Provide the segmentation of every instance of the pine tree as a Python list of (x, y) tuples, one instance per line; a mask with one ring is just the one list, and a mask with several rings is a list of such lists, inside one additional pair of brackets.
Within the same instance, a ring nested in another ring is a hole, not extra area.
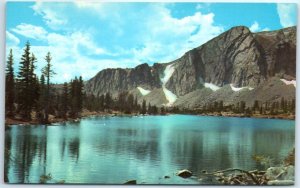
[(106, 93), (104, 101), (104, 109), (111, 109), (112, 105), (112, 98), (110, 93), (108, 93), (110, 92)]
[(134, 109), (134, 104), (135, 100), (134, 102), (134, 96), (131, 94), (129, 94), (127, 100), (127, 109), (128, 113), (131, 113)]
[(150, 103), (149, 101), (147, 110), (148, 114), (152, 114), (152, 107)]
[(245, 113), (246, 105), (247, 104), (243, 101), (241, 101), (240, 104), (240, 109), (238, 110), (242, 113)]
[(141, 114), (146, 114), (147, 111), (146, 102), (147, 101), (143, 100), (142, 105)]
[(133, 107), (134, 111), (138, 111), (139, 110), (138, 107), (138, 102), (137, 95), (134, 99), (134, 103)]
[(104, 110), (105, 100), (105, 96), (102, 94), (99, 99), (99, 110), (103, 111)]
[(46, 93), (45, 78), (43, 74), (42, 74), (40, 79), (39, 88), (39, 96), (37, 108), (37, 117), (41, 123), (45, 123), (45, 109), (46, 101), (45, 97)]
[(68, 106), (68, 100), (69, 102), (68, 93), (68, 85), (66, 81), (63, 86), (62, 101), (61, 107), (62, 109), (62, 117), (66, 119), (67, 118)]
[(14, 113), (15, 91), (15, 82), (13, 64), (13, 56), (12, 49), (10, 49), (10, 51), (7, 62), (6, 71), (6, 85), (5, 92), (6, 114), (7, 117), (14, 117)]
[(83, 83), (82, 76), (80, 76), (78, 81), (77, 92), (78, 97), (77, 98), (78, 111), (81, 112), (83, 107), (83, 94), (84, 96), (83, 91), (83, 87), (84, 87)]
[(291, 106), (291, 111), (294, 115), (295, 114), (295, 110), (296, 106), (295, 99), (292, 99)]
[(166, 110), (165, 111), (165, 107), (163, 105), (160, 110), (160, 113), (164, 115)]
[(71, 80), (70, 85), (69, 93), (70, 99), (70, 116), (72, 117), (76, 117), (77, 115), (77, 111), (78, 111), (76, 102), (77, 102), (76, 88), (78, 81), (77, 77), (76, 76), (74, 80)]
[(42, 74), (45, 76), (46, 80), (46, 84), (45, 101), (46, 101), (45, 106), (45, 122), (48, 123), (49, 110), (50, 102), (50, 79), (55, 73), (52, 68), (52, 66), (51, 62), (52, 58), (50, 52), (48, 52), (45, 58), (46, 62), (47, 62), (46, 66), (42, 69)]
[(83, 107), (83, 81), (81, 76), (80, 75), (79, 80), (76, 76), (74, 80), (71, 80), (69, 93), (70, 105), (70, 115), (73, 117), (78, 117)]
[(35, 73), (34, 72), (35, 68), (36, 68), (35, 64), (37, 61), (37, 60), (34, 54), (32, 52), (31, 56), (31, 60), (29, 70), (29, 75), (30, 94), (31, 96), (30, 101), (33, 105), (33, 107), (37, 108), (37, 105), (39, 97), (39, 81)]
[(32, 105), (31, 96), (31, 89), (32, 89), (30, 84), (31, 78), (30, 70), (31, 60), (32, 60), (30, 54), (30, 44), (28, 41), (25, 46), (24, 52), (21, 58), (20, 66), (17, 79), (18, 87), (18, 100), (17, 98), (18, 104), (18, 110), (20, 114), (24, 120), (31, 120), (31, 112), (33, 104)]

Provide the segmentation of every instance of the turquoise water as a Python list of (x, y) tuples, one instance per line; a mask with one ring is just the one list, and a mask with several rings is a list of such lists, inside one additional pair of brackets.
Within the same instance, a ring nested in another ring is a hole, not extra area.
[[(229, 168), (240, 168), (249, 170), (263, 167), (252, 160), (252, 155), (257, 154), (271, 157), (275, 163), (280, 163), (290, 150), (294, 147), (295, 131), (295, 121), (285, 120), (224, 117), (213, 117), (186, 115), (170, 115), (168, 116), (111, 117), (92, 117), (83, 119), (76, 123), (65, 123), (58, 126), (12, 126), (6, 130), (5, 137), (6, 146), (10, 151), (9, 159), (6, 157), (6, 174), (10, 183), (38, 183), (41, 175), (51, 173), (53, 179), (48, 183), (54, 183), (63, 179), (66, 183), (101, 184), (120, 184), (131, 179), (136, 179), (139, 184), (190, 184), (199, 183), (198, 178), (202, 170), (212, 171)], [(175, 175), (179, 169), (189, 169), (196, 175), (190, 179), (183, 179)], [(164, 176), (171, 176), (166, 180)]]

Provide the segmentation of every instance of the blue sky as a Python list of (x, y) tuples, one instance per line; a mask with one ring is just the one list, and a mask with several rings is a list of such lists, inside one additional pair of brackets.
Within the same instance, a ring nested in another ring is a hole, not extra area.
[(40, 76), (40, 69), (46, 64), (44, 57), (49, 50), (53, 57), (52, 61), (56, 74), (53, 78), (53, 82), (58, 83), (68, 81), (75, 76), (83, 75), (84, 80), (89, 79), (102, 69), (119, 67), (124, 68), (130, 68), (145, 62), (151, 65), (156, 62), (165, 63), (178, 58), (191, 49), (197, 47), (234, 26), (243, 25), (249, 27), (252, 32), (275, 30), (296, 25), (297, 21), (297, 15), (296, 4), (284, 4), (258, 3), (254, 4), (244, 3), (117, 3), (95, 3), (79, 1), (75, 2), (39, 2), (35, 3), (27, 2), (8, 2), (6, 13), (6, 41), (7, 51), (13, 48), (16, 72), (19, 65), (20, 58), (26, 41), (30, 42), (32, 46), (32, 52), (37, 56), (38, 60), (36, 73)]

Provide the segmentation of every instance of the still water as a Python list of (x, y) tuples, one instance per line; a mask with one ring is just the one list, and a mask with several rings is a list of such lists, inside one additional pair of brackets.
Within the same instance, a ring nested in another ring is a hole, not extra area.
[[(263, 168), (252, 159), (253, 154), (268, 156), (272, 158), (276, 164), (280, 163), (290, 150), (294, 147), (295, 133), (295, 121), (285, 120), (247, 118), (194, 116), (190, 115), (171, 115), (167, 116), (121, 117), (91, 117), (83, 119), (79, 122), (75, 123), (68, 122), (54, 126), (12, 126), (6, 130), (5, 135), (6, 148), (10, 151), (5, 162), (6, 175), (10, 183), (39, 183), (40, 176), (51, 173), (53, 179), (48, 183), (53, 183), (63, 180), (67, 183), (100, 184), (121, 184), (131, 179), (136, 179), (138, 184), (191, 184), (198, 183), (197, 178), (203, 170), (212, 171), (230, 168), (240, 168), (248, 170)], [(175, 175), (179, 169), (189, 169), (194, 173), (195, 177), (188, 179), (183, 179)], [(171, 176), (165, 180), (164, 176)]]

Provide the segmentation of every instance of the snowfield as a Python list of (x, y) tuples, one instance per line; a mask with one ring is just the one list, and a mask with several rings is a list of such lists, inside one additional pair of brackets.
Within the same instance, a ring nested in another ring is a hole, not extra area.
[(214, 91), (218, 91), (216, 90), (220, 89), (220, 87), (214, 84), (210, 83), (204, 83), (204, 87), (209, 88)]
[(238, 88), (233, 86), (233, 84), (230, 84), (231, 89), (236, 92), (237, 92), (243, 89), (253, 90), (254, 88), (247, 86), (249, 87), (242, 87)]
[(169, 90), (165, 86), (168, 81), (171, 77), (175, 70), (175, 67), (174, 69), (173, 64), (169, 64), (171, 65), (167, 65), (164, 71), (164, 77), (162, 78), (161, 79), (163, 91), (167, 100), (170, 101), (166, 104), (164, 105), (168, 106), (172, 106), (175, 101), (177, 100), (177, 96)]
[(141, 87), (137, 87), (137, 88), (143, 96), (144, 96), (150, 93), (152, 91), (144, 89)]
[(285, 79), (279, 79), (287, 85), (289, 85), (293, 84), (296, 89), (296, 80), (293, 80), (289, 81)]

